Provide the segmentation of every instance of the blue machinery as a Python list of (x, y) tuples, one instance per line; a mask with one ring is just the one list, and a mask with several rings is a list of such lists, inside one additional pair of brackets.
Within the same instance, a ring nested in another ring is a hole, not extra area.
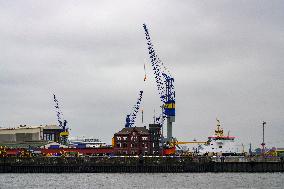
[(60, 138), (60, 143), (66, 145), (68, 142), (69, 131), (68, 131), (69, 129), (67, 125), (67, 120), (64, 120), (62, 123), (61, 116), (63, 116), (62, 112), (60, 110), (58, 101), (55, 95), (56, 94), (53, 94), (55, 105), (56, 112), (57, 114), (57, 118), (59, 125), (60, 129), (61, 127)]
[(135, 124), (135, 120), (137, 116), (137, 114), (139, 110), (143, 95), (143, 91), (140, 91), (139, 94), (139, 96), (136, 103), (133, 107), (131, 113), (126, 116), (126, 120), (125, 127), (131, 127)]
[(149, 33), (146, 24), (143, 24), (143, 29), (144, 27), (148, 48), (149, 54), (154, 73), (159, 95), (160, 95), (160, 99), (163, 104), (162, 105), (163, 110), (162, 117), (162, 124), (165, 117), (166, 119), (167, 117), (167, 140), (170, 141), (173, 139), (172, 134), (172, 123), (175, 122), (175, 95), (174, 82), (174, 78), (172, 77), (167, 69), (158, 57), (153, 47)]

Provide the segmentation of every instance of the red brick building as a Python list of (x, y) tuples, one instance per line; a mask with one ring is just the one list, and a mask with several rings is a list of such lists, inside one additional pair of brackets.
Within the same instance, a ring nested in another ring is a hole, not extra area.
[(117, 155), (138, 155), (142, 154), (143, 155), (147, 155), (151, 153), (151, 144), (150, 140), (151, 140), (150, 134), (146, 127), (130, 127), (128, 128), (124, 128), (120, 131), (114, 134), (114, 153)]

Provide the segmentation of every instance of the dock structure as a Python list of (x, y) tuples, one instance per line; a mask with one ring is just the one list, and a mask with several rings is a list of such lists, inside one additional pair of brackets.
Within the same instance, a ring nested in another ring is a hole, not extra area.
[(284, 172), (284, 161), (256, 162), (217, 162), (205, 157), (198, 158), (188, 157), (160, 157), (155, 157), (68, 157), (44, 157), (22, 158), (13, 157), (0, 159), (0, 173), (176, 173), (199, 172)]

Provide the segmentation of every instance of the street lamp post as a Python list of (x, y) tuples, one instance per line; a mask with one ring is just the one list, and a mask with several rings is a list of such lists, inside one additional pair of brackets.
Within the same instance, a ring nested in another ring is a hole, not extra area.
[(265, 153), (265, 142), (264, 138), (265, 134), (264, 136), (264, 130), (266, 123), (264, 120), (262, 123), (262, 124), (263, 129), (262, 127), (263, 131), (262, 135), (263, 133), (262, 139), (262, 143), (261, 143), (263, 156)]

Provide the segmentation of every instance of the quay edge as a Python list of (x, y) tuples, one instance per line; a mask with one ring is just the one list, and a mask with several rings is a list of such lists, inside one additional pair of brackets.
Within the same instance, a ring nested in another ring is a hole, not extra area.
[(154, 157), (150, 158), (132, 157), (66, 157), (55, 157), (57, 158), (49, 157), (34, 157), (30, 158), (0, 158), (0, 173), (187, 173), (194, 172), (198, 173), (207, 172), (278, 172), (284, 172), (284, 161), (276, 162), (216, 162), (212, 161), (208, 158), (177, 157)]

